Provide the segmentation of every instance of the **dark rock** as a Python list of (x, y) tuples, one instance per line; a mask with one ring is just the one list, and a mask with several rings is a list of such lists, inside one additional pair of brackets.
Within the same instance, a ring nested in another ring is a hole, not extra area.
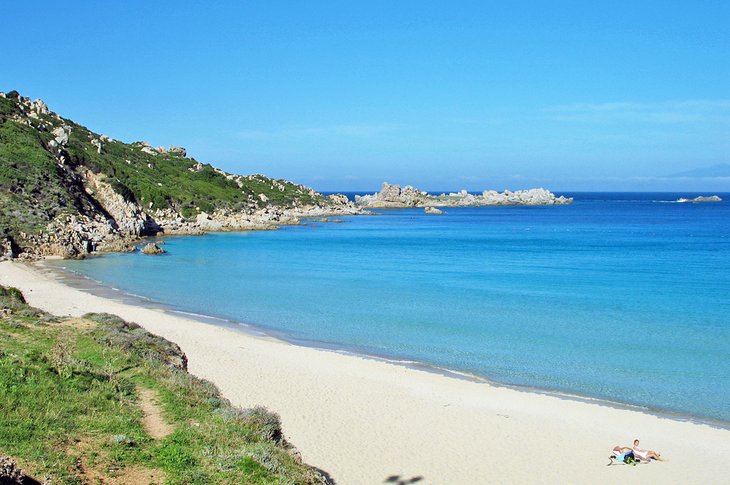
[(5, 485), (23, 485), (40, 484), (37, 480), (27, 475), (20, 469), (12, 458), (5, 456), (0, 456), (0, 484)]

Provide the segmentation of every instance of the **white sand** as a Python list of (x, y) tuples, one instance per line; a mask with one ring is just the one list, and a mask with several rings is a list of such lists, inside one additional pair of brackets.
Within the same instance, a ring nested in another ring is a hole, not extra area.
[[(729, 483), (730, 430), (658, 417), (645, 413), (462, 380), (379, 361), (293, 345), (172, 315), (162, 311), (120, 303), (68, 287), (47, 273), (20, 263), (4, 262), (0, 264), (0, 284), (21, 288), (29, 303), (57, 315), (79, 315), (89, 312), (109, 312), (140, 324), (152, 332), (178, 343), (188, 356), (190, 372), (214, 382), (233, 403), (243, 406), (264, 405), (281, 415), (286, 436), (300, 451), (305, 461), (328, 472), (338, 484), (378, 484), (395, 475), (402, 480), (423, 477), (419, 484), (545, 483)], [(636, 466), (606, 466), (608, 453), (615, 444), (629, 445), (635, 436), (641, 439), (642, 446), (660, 451), (668, 461)]]

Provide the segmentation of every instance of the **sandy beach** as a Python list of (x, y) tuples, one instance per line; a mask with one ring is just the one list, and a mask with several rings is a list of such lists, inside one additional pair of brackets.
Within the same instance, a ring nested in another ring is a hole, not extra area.
[[(67, 286), (50, 273), (28, 264), (1, 262), (0, 284), (20, 288), (30, 304), (57, 315), (81, 315), (88, 312), (114, 313), (180, 345), (189, 358), (189, 371), (216, 384), (233, 403), (245, 407), (261, 404), (280, 414), (286, 438), (298, 448), (305, 462), (324, 470), (339, 484), (414, 483), (432, 484), (534, 483), (727, 483), (727, 459), (730, 455), (730, 430), (579, 400), (459, 379), (382, 361), (296, 345), (186, 318), (164, 311), (108, 299)], [(629, 445), (634, 438), (640, 438), (642, 447), (659, 450), (668, 461), (635, 466), (606, 466), (610, 449), (616, 444)]]

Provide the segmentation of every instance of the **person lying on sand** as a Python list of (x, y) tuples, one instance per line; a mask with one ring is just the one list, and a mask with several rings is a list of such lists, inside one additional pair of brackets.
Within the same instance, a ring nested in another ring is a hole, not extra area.
[(661, 455), (656, 452), (651, 450), (647, 450), (639, 448), (639, 440), (635, 439), (633, 443), (633, 449), (634, 455), (640, 459), (645, 461), (649, 461), (653, 459), (660, 461), (662, 461)]
[(627, 463), (626, 458), (629, 453), (633, 458), (633, 450), (628, 447), (622, 447), (617, 445), (613, 448), (612, 453), (609, 457), (609, 462), (607, 466), (614, 464), (613, 459), (620, 463), (635, 464), (635, 460), (630, 463)]

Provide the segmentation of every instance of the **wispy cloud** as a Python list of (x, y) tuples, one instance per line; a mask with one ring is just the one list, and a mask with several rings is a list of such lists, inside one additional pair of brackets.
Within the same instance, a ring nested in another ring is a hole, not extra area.
[(237, 132), (237, 137), (246, 140), (276, 140), (298, 138), (329, 137), (342, 137), (365, 138), (391, 132), (400, 130), (403, 126), (395, 124), (340, 124), (328, 126), (288, 126), (270, 130), (246, 129)]
[(609, 122), (634, 122), (664, 124), (675, 124), (705, 122), (725, 122), (730, 123), (730, 100), (721, 99), (719, 100), (698, 100), (670, 101), (658, 103), (615, 102), (605, 103), (584, 103), (554, 106), (544, 109), (550, 119), (560, 121), (592, 122), (596, 123)]

